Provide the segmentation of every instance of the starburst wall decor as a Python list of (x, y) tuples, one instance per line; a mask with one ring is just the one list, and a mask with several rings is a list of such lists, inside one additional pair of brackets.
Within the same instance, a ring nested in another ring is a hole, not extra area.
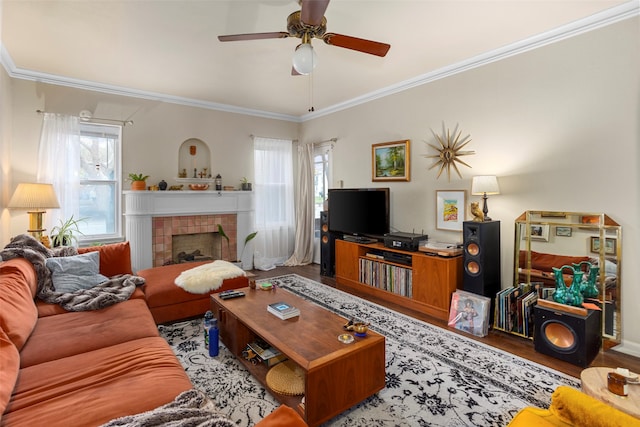
[(439, 146), (429, 143), (427, 144), (439, 152), (435, 155), (426, 155), (423, 157), (438, 159), (429, 169), (439, 166), (437, 180), (446, 169), (449, 182), (451, 177), (451, 168), (453, 167), (461, 179), (462, 176), (456, 162), (471, 168), (471, 166), (457, 157), (464, 156), (473, 155), (476, 151), (460, 151), (471, 141), (470, 134), (461, 139), (461, 131), (459, 131), (457, 124), (452, 134), (443, 124), (442, 135), (438, 135), (431, 129), (432, 134), (438, 142)]

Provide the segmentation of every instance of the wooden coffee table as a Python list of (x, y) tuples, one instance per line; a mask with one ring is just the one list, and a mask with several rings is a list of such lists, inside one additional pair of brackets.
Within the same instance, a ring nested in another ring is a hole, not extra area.
[[(268, 291), (258, 289), (242, 288), (245, 297), (223, 300), (216, 294), (211, 296), (212, 311), (218, 320), (221, 341), (280, 402), (296, 409), (311, 427), (321, 424), (384, 388), (385, 384), (385, 337), (369, 330), (364, 338), (355, 337), (354, 343), (344, 344), (337, 339), (339, 335), (345, 333), (343, 326), (347, 320), (325, 309), (306, 301), (287, 291), (278, 288)], [(269, 368), (264, 364), (253, 365), (241, 355), (247, 344), (254, 341), (256, 337), (260, 337), (284, 354), (305, 372), (305, 396), (288, 396), (277, 393), (268, 388), (265, 378)], [(300, 309), (301, 316), (283, 321), (267, 311), (267, 304), (283, 301)]]

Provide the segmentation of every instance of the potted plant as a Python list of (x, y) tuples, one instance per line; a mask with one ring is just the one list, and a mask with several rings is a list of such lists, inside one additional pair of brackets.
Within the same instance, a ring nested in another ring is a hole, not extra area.
[(52, 246), (54, 247), (61, 246), (71, 246), (75, 240), (76, 244), (78, 241), (76, 234), (84, 235), (79, 229), (78, 225), (80, 221), (86, 220), (86, 218), (74, 219), (73, 215), (65, 221), (60, 220), (60, 224), (53, 227), (50, 234)]
[(252, 189), (252, 185), (245, 176), (244, 178), (241, 178), (241, 190), (244, 191), (251, 191)]
[(128, 178), (131, 182), (131, 190), (145, 190), (146, 188), (146, 179), (150, 177), (147, 175), (133, 173), (129, 173)]
[[(254, 238), (255, 238), (258, 232), (257, 231), (252, 233), (245, 237), (244, 244), (241, 254), (240, 259), (236, 259), (230, 262), (242, 267), (242, 261), (245, 249), (248, 243)], [(228, 249), (229, 257), (231, 259), (233, 259), (230, 249), (230, 240), (224, 231), (222, 225), (218, 224), (218, 232), (220, 236), (226, 240)], [(249, 265), (247, 269), (251, 269), (253, 265)]]

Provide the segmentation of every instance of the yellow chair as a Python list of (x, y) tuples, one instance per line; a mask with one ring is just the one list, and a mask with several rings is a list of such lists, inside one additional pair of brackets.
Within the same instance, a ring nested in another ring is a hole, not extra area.
[(640, 420), (616, 409), (576, 389), (566, 386), (559, 386), (553, 393), (549, 409), (544, 409), (533, 407), (527, 407), (518, 412), (508, 426), (513, 427), (565, 427), (569, 426), (590, 427), (640, 427)]

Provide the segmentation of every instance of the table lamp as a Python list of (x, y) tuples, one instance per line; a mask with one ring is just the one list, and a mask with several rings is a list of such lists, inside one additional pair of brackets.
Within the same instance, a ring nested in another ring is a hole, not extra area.
[(482, 195), (483, 203), (483, 207), (484, 221), (491, 221), (491, 219), (488, 215), (487, 195), (495, 195), (500, 194), (499, 186), (497, 180), (497, 176), (476, 176), (472, 178), (472, 184), (471, 195)]
[(42, 238), (42, 233), (45, 229), (43, 227), (43, 216), (45, 209), (56, 208), (60, 208), (59, 203), (52, 184), (36, 183), (19, 183), (13, 195), (8, 204), (8, 208), (19, 209), (26, 209), (29, 215), (29, 227), (28, 232), (40, 242)]

